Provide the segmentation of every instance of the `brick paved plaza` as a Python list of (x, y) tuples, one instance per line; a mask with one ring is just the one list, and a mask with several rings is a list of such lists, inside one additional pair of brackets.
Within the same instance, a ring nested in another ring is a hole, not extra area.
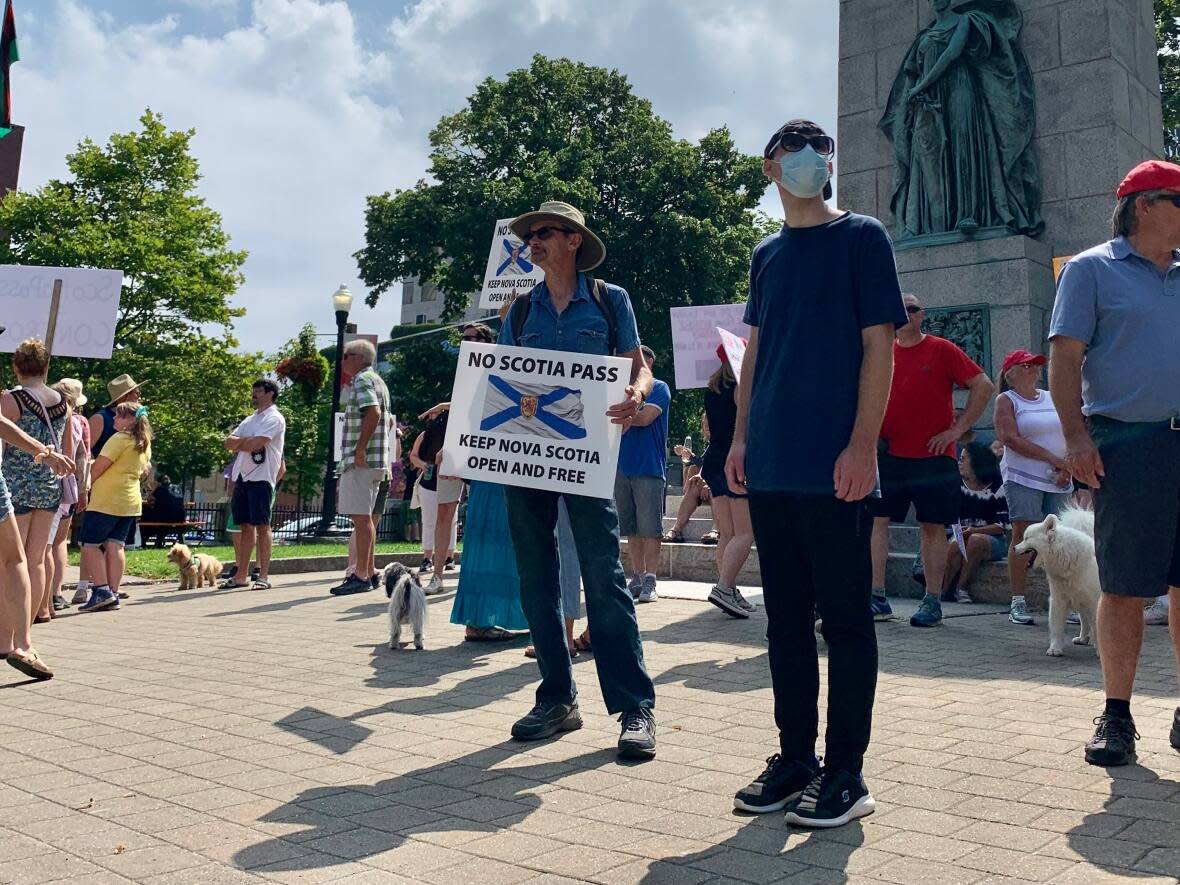
[(1047, 628), (1014, 628), (998, 610), (958, 607), (942, 628), (919, 632), (901, 621), (879, 626), (881, 665), (874, 738), (865, 773), (879, 804), (876, 815), (835, 832), (812, 834), (787, 829), (779, 813), (758, 818), (731, 812), (732, 793), (755, 776), (774, 747), (762, 614), (734, 623), (698, 599), (664, 599), (640, 610), (648, 663), (658, 686), (659, 756), (649, 764), (619, 764), (613, 752), (618, 725), (603, 714), (591, 657), (576, 661), (586, 728), (549, 742), (523, 746), (507, 740), (509, 725), (530, 706), (536, 665), (522, 657), (522, 645), (464, 644), (461, 629), (449, 625), (450, 595), (434, 599), (426, 652), (389, 651), (382, 595), (331, 599), (325, 592), (331, 575), (281, 577), (272, 591), (178, 593), (168, 586), (136, 587), (120, 612), (67, 616), (35, 633), (58, 677), (33, 686), (8, 667), (0, 675), (0, 882), (157, 883), (317, 882), (362, 883), (752, 882), (1051, 883), (1176, 882), (1180, 872), (1180, 757), (1166, 743), (1176, 686), (1164, 628), (1150, 628), (1138, 685), (1139, 765), (1110, 774), (1086, 766), (1079, 753), (1102, 699), (1094, 652), (1071, 647), (1064, 659), (1046, 659)]

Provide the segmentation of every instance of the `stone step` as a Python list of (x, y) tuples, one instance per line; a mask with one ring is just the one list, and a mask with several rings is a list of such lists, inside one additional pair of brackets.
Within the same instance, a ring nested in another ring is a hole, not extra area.
[[(677, 513), (683, 498), (682, 494), (668, 494), (665, 498), (665, 514), (670, 515), (674, 517)], [(709, 503), (699, 505), (694, 514), (694, 516), (706, 518), (711, 518), (711, 507)]]
[[(703, 534), (711, 530), (713, 526), (711, 517), (700, 518), (694, 517), (689, 520), (683, 531), (685, 542), (699, 543)], [(663, 521), (663, 529), (666, 533), (675, 526), (676, 520), (674, 516), (664, 516)]]

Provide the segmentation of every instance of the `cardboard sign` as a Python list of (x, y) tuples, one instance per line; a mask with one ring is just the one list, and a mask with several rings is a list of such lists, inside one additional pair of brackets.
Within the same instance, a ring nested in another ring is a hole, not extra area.
[(519, 294), (525, 294), (544, 279), (544, 272), (529, 260), (530, 251), (508, 228), (512, 218), (498, 220), (495, 224), (488, 262), (480, 295), (479, 308), (494, 309), (510, 303)]
[(746, 343), (738, 336), (721, 327), (715, 327), (718, 333), (735, 378), (740, 381)]
[[(38, 338), (48, 343), (52, 337), (51, 353), (56, 356), (109, 359), (112, 353), (123, 277), (122, 271), (117, 270), (0, 265), (0, 324), (7, 328), (0, 338), (0, 352), (11, 353), (25, 338)], [(55, 290), (59, 292), (57, 311), (52, 312)]]
[(718, 344), (717, 327), (722, 328), (739, 337), (749, 338), (750, 328), (742, 321), (745, 303), (671, 308), (670, 313), (673, 348), (675, 386), (679, 390), (705, 388), (710, 377), (720, 364), (715, 350)]
[(462, 342), (439, 474), (600, 498), (613, 498), (621, 429), (604, 414), (609, 406), (624, 400), (631, 373), (631, 361), (622, 358)]

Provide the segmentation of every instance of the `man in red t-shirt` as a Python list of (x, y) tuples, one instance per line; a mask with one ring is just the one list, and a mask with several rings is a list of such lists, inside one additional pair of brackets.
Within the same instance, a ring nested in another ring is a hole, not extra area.
[[(874, 518), (872, 545), (873, 573), (872, 608), (875, 620), (888, 620), (894, 617), (884, 593), (889, 543), (889, 522), (903, 523), (912, 502), (920, 527), (920, 553), (925, 571), (927, 592), (911, 622), (912, 626), (933, 627), (942, 621), (939, 593), (945, 568), (945, 526), (958, 521), (960, 479), (957, 467), (955, 444), (983, 414), (994, 388), (985, 372), (953, 342), (921, 332), (924, 311), (916, 295), (903, 295), (909, 322), (897, 331), (894, 346), (894, 371), (890, 395), (880, 434), (888, 449), (878, 459), (882, 497), (869, 499)], [(956, 419), (952, 394), (955, 386), (969, 390), (967, 405)]]

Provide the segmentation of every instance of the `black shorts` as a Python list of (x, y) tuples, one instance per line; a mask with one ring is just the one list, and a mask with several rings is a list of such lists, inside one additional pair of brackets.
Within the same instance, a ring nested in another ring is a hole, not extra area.
[(239, 481), (235, 482), (231, 507), (234, 520), (239, 526), (244, 525), (258, 526), (269, 525), (271, 521), (272, 511), (273, 488), (268, 481)]
[(744, 499), (749, 496), (743, 492), (735, 492), (728, 485), (725, 473), (725, 462), (715, 463), (706, 460), (701, 467), (701, 475), (709, 489), (712, 497), (727, 497)]
[(868, 498), (870, 511), (875, 518), (888, 517), (893, 524), (905, 522), (911, 504), (913, 504), (918, 522), (948, 525), (958, 522), (959, 514), (961, 480), (956, 459), (944, 456), (921, 458), (901, 458), (883, 453), (879, 459), (879, 472), (881, 487), (881, 498)]
[(1131, 424), (1094, 415), (1090, 420), (1091, 435), (1101, 454), (1105, 475), (1093, 493), (1095, 509), (1095, 538), (1100, 580), (1103, 592), (1121, 596), (1153, 598), (1164, 594), (1169, 587), (1180, 587), (1180, 430), (1171, 430), (1169, 424)]

